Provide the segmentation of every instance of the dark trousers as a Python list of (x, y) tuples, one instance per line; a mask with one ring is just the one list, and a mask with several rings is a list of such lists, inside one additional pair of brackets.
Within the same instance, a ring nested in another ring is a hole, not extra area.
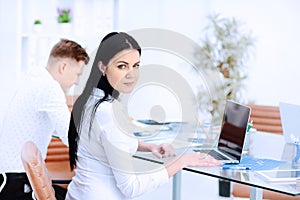
[[(29, 181), (26, 175), (26, 173), (6, 173), (6, 177), (7, 177), (6, 183), (4, 187), (0, 193), (0, 200), (32, 200), (32, 189), (31, 189)], [(0, 185), (2, 185), (4, 181), (4, 177), (0, 174)]]
[[(7, 180), (5, 185), (4, 187), (0, 193), (0, 200), (32, 200), (32, 189), (31, 187), (28, 179), (26, 173), (6, 173)], [(67, 191), (66, 189), (57, 185), (52, 185), (54, 189), (55, 193), (55, 196), (57, 200), (64, 200), (66, 195)], [(0, 186), (2, 185), (4, 181), (4, 177), (0, 174)]]

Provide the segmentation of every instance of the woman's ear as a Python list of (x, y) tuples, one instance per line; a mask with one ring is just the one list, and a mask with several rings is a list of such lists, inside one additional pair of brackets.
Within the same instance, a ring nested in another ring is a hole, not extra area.
[(101, 62), (103, 61), (99, 61), (98, 63), (98, 67), (101, 72), (104, 77), (105, 75), (105, 71), (106, 73), (107, 66), (106, 66)]

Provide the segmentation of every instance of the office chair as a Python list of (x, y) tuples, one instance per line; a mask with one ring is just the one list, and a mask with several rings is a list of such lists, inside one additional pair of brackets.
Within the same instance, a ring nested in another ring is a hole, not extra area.
[(49, 176), (48, 171), (45, 165), (45, 163), (41, 155), (41, 153), (37, 147), (32, 141), (27, 141), (22, 148), (21, 157), (22, 162), (24, 167), (30, 183), (33, 190), (33, 198), (39, 200), (56, 200), (54, 188), (52, 186), (52, 182)]
[(260, 105), (250, 104), (248, 105), (251, 109), (250, 121), (251, 120), (253, 120), (253, 128), (255, 128), (259, 131), (269, 132), (271, 133), (278, 134), (282, 134), (282, 127), (279, 108), (278, 106), (270, 106)]

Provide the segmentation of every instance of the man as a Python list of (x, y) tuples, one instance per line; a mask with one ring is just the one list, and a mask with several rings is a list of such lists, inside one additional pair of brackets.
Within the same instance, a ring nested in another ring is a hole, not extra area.
[(70, 113), (66, 103), (65, 92), (74, 84), (78, 84), (78, 79), (82, 72), (84, 65), (88, 63), (89, 57), (85, 50), (78, 44), (73, 41), (63, 39), (52, 48), (47, 64), (46, 68), (36, 68), (30, 71), (26, 77), (22, 79), (21, 84), (18, 88), (14, 97), (9, 106), (8, 111), (4, 117), (3, 125), (0, 134), (0, 199), (12, 200), (23, 199), (31, 199), (31, 188), (20, 158), (22, 145), (26, 142), (30, 140), (34, 142), (41, 152), (44, 159), (46, 158), (47, 148), (50, 142), (52, 136), (60, 137), (65, 144), (68, 145), (67, 135), (70, 118)]

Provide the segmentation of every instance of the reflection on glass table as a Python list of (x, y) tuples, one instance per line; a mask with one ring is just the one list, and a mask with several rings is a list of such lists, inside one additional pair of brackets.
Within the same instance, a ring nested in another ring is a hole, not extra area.
[[(290, 144), (286, 144), (282, 135), (278, 135), (261, 132), (257, 132), (252, 135), (252, 149), (249, 155), (243, 155), (243, 158), (247, 158), (256, 163), (251, 168), (251, 170), (235, 169), (224, 169), (221, 167), (189, 167), (182, 169), (191, 172), (201, 174), (242, 184), (251, 186), (251, 190), (250, 199), (262, 199), (262, 189), (269, 190), (293, 196), (297, 196), (300, 195), (300, 179), (296, 178), (294, 179), (281, 182), (274, 182), (266, 180), (267, 179), (260, 175), (263, 170), (272, 170), (273, 172), (294, 169), (292, 163), (294, 147)], [(201, 146), (201, 140), (194, 141), (190, 138), (197, 137), (197, 131), (194, 133), (189, 132), (183, 133), (177, 133), (175, 137), (167, 131), (165, 134), (165, 140), (155, 141), (158, 143), (164, 141), (170, 141), (175, 144), (181, 139), (186, 141), (182, 141), (181, 145), (175, 146), (176, 155), (181, 155), (185, 153), (193, 151), (195, 146)], [(170, 158), (158, 159), (150, 154), (142, 153), (137, 153), (134, 157), (152, 162), (161, 163), (165, 162)], [(180, 190), (180, 183), (173, 183), (178, 187), (175, 189)], [(180, 197), (173, 197), (173, 199), (180, 199)], [(300, 174), (296, 174), (297, 177)]]

